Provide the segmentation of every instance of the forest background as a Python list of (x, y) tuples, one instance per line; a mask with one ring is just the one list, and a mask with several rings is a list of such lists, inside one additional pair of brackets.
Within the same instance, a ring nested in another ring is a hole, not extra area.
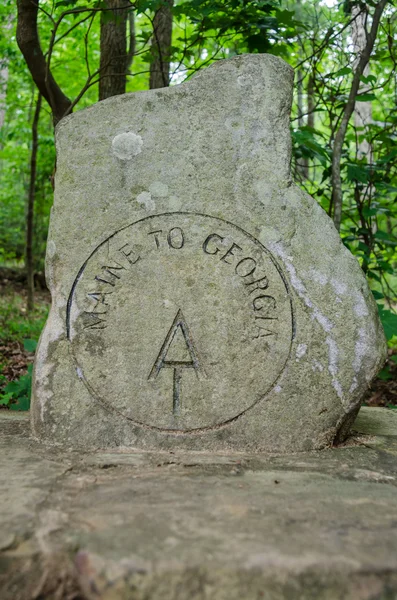
[(281, 57), (295, 68), (295, 92), (291, 123), (293, 146), (293, 172), (295, 180), (317, 200), (334, 221), (344, 243), (361, 264), (374, 295), (389, 344), (389, 359), (367, 398), (370, 404), (397, 407), (397, 42), (397, 16), (393, 1), (281, 0), (33, 0), (3, 0), (0, 9), (0, 357), (0, 408), (25, 409), (29, 406), (32, 357), (48, 311), (49, 297), (43, 277), (46, 240), (53, 195), (55, 165), (54, 126), (62, 117), (113, 95), (178, 84), (215, 61), (246, 52), (267, 52)]

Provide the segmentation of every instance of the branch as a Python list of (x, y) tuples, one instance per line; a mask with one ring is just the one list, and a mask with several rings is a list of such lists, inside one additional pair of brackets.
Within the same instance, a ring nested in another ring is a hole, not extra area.
[(304, 57), (301, 61), (297, 63), (294, 68), (298, 70), (300, 66), (302, 66), (313, 58), (318, 57), (330, 44), (331, 40), (337, 37), (355, 21), (362, 11), (361, 11), (347, 22), (342, 28), (335, 32), (335, 27), (331, 26), (327, 31), (321, 44), (313, 51), (311, 55)]
[(24, 57), (33, 79), (40, 93), (49, 104), (53, 114), (54, 123), (57, 123), (70, 108), (71, 102), (69, 98), (64, 94), (50, 72), (47, 73), (47, 67), (45, 58), (40, 45), (37, 26), (38, 4), (38, 0), (17, 0), (18, 15), (16, 36), (18, 45)]
[(172, 32), (173, 18), (172, 11), (174, 0), (164, 0), (160, 7), (156, 12), (152, 24), (153, 28), (152, 51), (152, 61), (150, 67), (150, 76), (149, 85), (150, 89), (160, 88), (169, 86), (170, 80), (170, 63), (172, 36)]
[(128, 15), (129, 33), (129, 41), (127, 57), (127, 69), (130, 70), (136, 53), (136, 44), (135, 21), (135, 16), (133, 10), (130, 10)]
[(342, 113), (342, 118), (335, 136), (333, 150), (331, 184), (332, 182), (332, 197), (334, 209), (334, 223), (337, 230), (340, 231), (343, 198), (341, 176), (341, 161), (342, 149), (349, 121), (354, 111), (356, 101), (356, 97), (360, 86), (360, 80), (369, 61), (377, 35), (381, 16), (384, 10), (388, 0), (380, 0), (376, 6), (374, 13), (370, 32), (368, 33), (366, 45), (362, 52), (360, 59), (354, 72), (352, 84), (347, 102)]

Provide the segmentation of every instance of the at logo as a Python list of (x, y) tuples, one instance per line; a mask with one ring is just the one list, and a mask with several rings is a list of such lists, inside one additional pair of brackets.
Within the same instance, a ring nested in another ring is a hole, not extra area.
[(201, 365), (191, 332), (180, 308), (168, 332), (158, 355), (149, 375), (148, 379), (152, 380), (157, 378), (163, 368), (174, 368), (173, 385), (173, 413), (176, 417), (180, 414), (181, 402), (181, 382), (183, 369), (190, 368), (194, 369), (198, 378), (205, 377), (205, 373)]

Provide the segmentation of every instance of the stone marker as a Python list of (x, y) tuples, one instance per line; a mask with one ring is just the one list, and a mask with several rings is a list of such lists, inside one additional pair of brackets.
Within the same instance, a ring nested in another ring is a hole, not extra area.
[(333, 224), (316, 202), (291, 182), (289, 117), (293, 82), (293, 69), (272, 55), (245, 55), (215, 64), (180, 86), (115, 97), (66, 118), (57, 126), (57, 162), (56, 189), (47, 250), (47, 277), (54, 303), (38, 349), (35, 369), (32, 413), (33, 431), (39, 437), (69, 446), (88, 448), (118, 446), (167, 449), (301, 451), (325, 446), (346, 435), (368, 385), (385, 359), (385, 343), (375, 304), (358, 263), (341, 242)]

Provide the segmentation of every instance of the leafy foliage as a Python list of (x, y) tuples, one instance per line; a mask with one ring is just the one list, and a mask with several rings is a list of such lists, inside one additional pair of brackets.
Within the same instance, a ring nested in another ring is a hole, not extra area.
[[(30, 410), (30, 402), (32, 382), (32, 375), (33, 365), (29, 364), (27, 371), (28, 370), (27, 374), (23, 375), (17, 380), (9, 382), (4, 388), (4, 392), (0, 397), (0, 404), (8, 406), (11, 410), (22, 411)], [(23, 341), (24, 349), (29, 352), (35, 352), (37, 345), (37, 341), (30, 339), (26, 339)]]
[(378, 304), (379, 313), (385, 332), (387, 340), (392, 340), (395, 335), (396, 337), (397, 327), (397, 315), (396, 313), (384, 308), (383, 306)]
[(20, 377), (18, 380), (9, 382), (4, 389), (4, 394), (0, 395), (0, 405), (8, 406), (11, 410), (22, 411), (30, 410), (30, 403), (32, 380), (32, 373), (33, 365), (29, 365), (27, 374)]
[[(333, 213), (331, 170), (334, 140), (350, 90), (358, 55), (353, 33), (364, 26), (361, 17), (368, 8), (370, 12), (376, 3), (339, 2), (276, 0), (175, 0), (173, 10), (173, 36), (171, 52), (171, 82), (179, 83), (216, 60), (245, 52), (268, 52), (281, 56), (296, 69), (296, 85), (291, 126), (293, 145), (293, 168), (295, 178), (302, 187), (312, 194), (331, 217)], [(396, 344), (397, 264), (397, 111), (395, 99), (397, 14), (390, 3), (384, 14), (369, 66), (362, 77), (354, 117), (350, 121), (341, 156), (343, 203), (341, 234), (344, 243), (357, 258), (366, 274), (379, 306), (379, 312), (390, 344)], [(4, 111), (4, 123), (0, 135), (0, 263), (22, 264), (25, 252), (25, 219), (31, 143), (31, 125), (37, 92), (15, 41), (16, 19), (14, 1), (5, 0), (0, 8), (0, 118)], [(75, 103), (74, 111), (89, 106), (97, 100), (100, 50), (100, 14), (105, 5), (104, 0), (40, 0), (39, 31), (44, 52), (51, 52), (51, 69), (62, 90)], [(35, 213), (34, 253), (37, 270), (42, 270), (52, 196), (51, 178), (54, 170), (55, 156), (52, 119), (48, 107), (43, 105), (40, 118)], [(135, 54), (128, 78), (127, 91), (147, 90), (151, 60), (150, 41), (153, 34), (153, 16), (163, 0), (138, 0), (130, 6), (135, 18)], [(5, 317), (0, 325), (0, 336), (20, 335), (37, 338), (42, 321), (39, 317), (35, 333), (30, 334), (33, 324), (22, 317), (20, 325), (3, 305)], [(54, 23), (57, 27), (52, 46)]]
[[(0, 339), (1, 343), (6, 343), (15, 341), (20, 343), (24, 340), (38, 340), (46, 319), (48, 312), (48, 307), (46, 303), (41, 302), (37, 302), (35, 309), (31, 314), (27, 314), (24, 299), (16, 294), (11, 297), (5, 293), (0, 299)], [(24, 348), (28, 351), (31, 352), (28, 348)]]
[[(26, 373), (26, 356), (31, 362), (37, 346), (37, 341), (45, 322), (48, 311), (47, 301), (38, 301), (33, 313), (28, 315), (22, 298), (16, 294), (12, 296), (8, 293), (4, 293), (0, 300), (0, 345), (4, 355), (3, 362), (0, 366), (0, 406), (5, 406), (12, 410), (28, 410), (30, 405), (32, 370), (32, 364), (28, 365)], [(15, 354), (12, 348), (23, 346), (24, 351), (22, 371), (18, 364), (15, 370), (17, 376), (10, 381), (3, 373), (10, 370), (11, 359), (22, 361), (19, 353)], [(11, 349), (7, 359), (7, 346)]]
[[(397, 317), (395, 310), (397, 299), (396, 267), (397, 263), (397, 115), (394, 84), (396, 60), (394, 48), (390, 41), (395, 35), (397, 19), (390, 6), (386, 11), (368, 70), (361, 78), (361, 87), (356, 99), (356, 109), (347, 131), (340, 164), (344, 202), (342, 215), (341, 234), (343, 241), (360, 262), (379, 305), (379, 313), (390, 344), (397, 333)], [(366, 6), (357, 2), (349, 2), (349, 10), (342, 6), (330, 8), (306, 2), (301, 5), (301, 29), (295, 61), (299, 81), (293, 121), (294, 167), (295, 177), (305, 189), (315, 197), (331, 217), (333, 213), (331, 168), (334, 137), (346, 104), (357, 59), (357, 50), (352, 43), (352, 31), (364, 26), (360, 12)]]

